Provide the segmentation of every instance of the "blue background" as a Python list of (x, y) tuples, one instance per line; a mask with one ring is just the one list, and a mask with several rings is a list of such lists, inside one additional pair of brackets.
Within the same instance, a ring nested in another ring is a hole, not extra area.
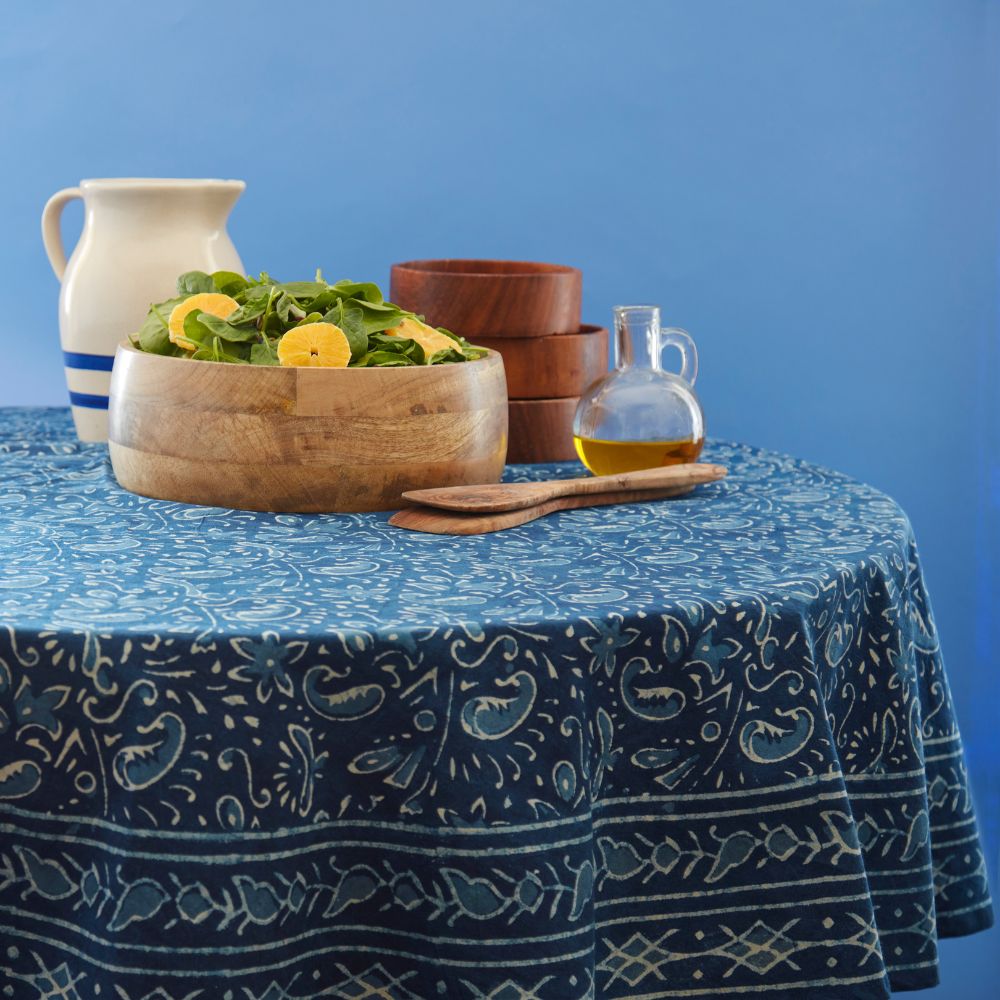
[[(46, 196), (87, 176), (236, 176), (249, 183), (229, 229), (248, 269), (306, 278), (320, 264), (327, 276), (387, 281), (390, 262), (421, 256), (493, 256), (573, 263), (584, 271), (584, 320), (606, 323), (616, 301), (660, 301), (669, 321), (692, 331), (702, 354), (699, 387), (711, 434), (767, 445), (847, 471), (892, 493), (909, 512), (920, 542), (996, 877), (1000, 821), (1000, 660), (993, 634), (1000, 591), (1000, 411), (996, 399), (1000, 294), (1000, 2), (988, 0), (689, 0), (685, 2), (504, 2), (207, 3), (187, 0), (143, 5), (105, 2), (11, 4), (0, 40), (0, 265), (7, 304), (0, 322), (0, 404), (64, 403), (56, 317), (58, 287), (42, 252), (37, 221)], [(1000, 967), (1000, 931), (943, 944), (943, 987), (924, 996), (993, 999)], [(82, 213), (67, 210), (66, 239), (75, 240)]]

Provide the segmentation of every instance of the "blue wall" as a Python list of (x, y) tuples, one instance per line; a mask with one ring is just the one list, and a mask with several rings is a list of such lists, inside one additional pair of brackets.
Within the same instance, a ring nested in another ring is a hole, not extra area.
[[(185, 0), (145, 4), (93, 2), (9, 5), (0, 42), (0, 263), (8, 304), (0, 324), (3, 404), (64, 402), (56, 323), (56, 288), (38, 239), (38, 214), (48, 194), (85, 176), (242, 176), (249, 183), (230, 228), (248, 268), (304, 278), (319, 264), (328, 276), (386, 280), (391, 261), (424, 256), (498, 256), (569, 262), (585, 271), (585, 320), (604, 323), (618, 300), (660, 300), (670, 320), (693, 331), (702, 354), (701, 393), (712, 433), (771, 446), (849, 471), (896, 496), (910, 512), (923, 553), (993, 859), (1000, 839), (997, 624), (1000, 484), (1000, 411), (997, 406), (1000, 30), (998, 3), (985, 0), (691, 0), (687, 2), (503, 2), (212, 3)], [(936, 997), (995, 997), (1000, 933), (944, 945), (944, 982)], [(69, 212), (68, 237), (79, 228), (79, 209)]]

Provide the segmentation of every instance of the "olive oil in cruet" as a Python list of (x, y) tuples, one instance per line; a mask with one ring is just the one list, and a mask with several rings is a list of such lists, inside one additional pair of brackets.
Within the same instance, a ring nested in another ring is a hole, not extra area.
[(594, 475), (610, 475), (656, 467), (695, 462), (700, 454), (704, 442), (703, 438), (677, 441), (613, 441), (573, 436), (577, 455)]

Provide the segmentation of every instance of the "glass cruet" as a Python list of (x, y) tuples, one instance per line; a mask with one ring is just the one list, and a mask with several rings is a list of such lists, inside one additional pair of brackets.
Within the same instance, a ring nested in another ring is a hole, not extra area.
[[(573, 426), (574, 443), (581, 461), (596, 475), (616, 474), (646, 468), (696, 461), (704, 442), (704, 417), (693, 387), (697, 373), (697, 351), (690, 334), (679, 328), (661, 328), (659, 305), (631, 305), (614, 307), (615, 369), (589, 387), (576, 409)], [(663, 369), (661, 354), (667, 346), (679, 349), (683, 361), (678, 375)]]

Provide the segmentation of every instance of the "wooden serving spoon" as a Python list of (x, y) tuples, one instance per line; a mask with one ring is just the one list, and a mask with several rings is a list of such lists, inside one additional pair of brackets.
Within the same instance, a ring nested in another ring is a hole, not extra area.
[(654, 489), (617, 491), (556, 497), (531, 506), (512, 510), (487, 513), (448, 511), (425, 506), (417, 506), (404, 509), (393, 515), (387, 523), (397, 527), (429, 533), (456, 535), (473, 535), (494, 532), (517, 526), (559, 510), (663, 499), (690, 493), (696, 484)]
[[(692, 486), (725, 478), (727, 471), (723, 466), (705, 463), (686, 463), (612, 475), (530, 483), (490, 484), (414, 490), (402, 493), (403, 498), (414, 503), (446, 510), (483, 513), (516, 510), (534, 506), (559, 498)], [(628, 502), (621, 500), (607, 500), (603, 503)]]

